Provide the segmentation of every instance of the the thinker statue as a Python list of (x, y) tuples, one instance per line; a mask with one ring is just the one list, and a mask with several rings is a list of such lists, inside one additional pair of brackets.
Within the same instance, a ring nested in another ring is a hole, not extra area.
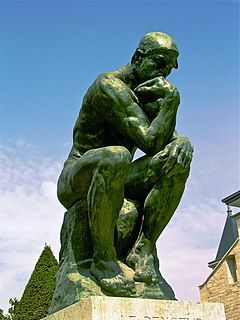
[[(175, 129), (177, 112), (181, 97), (176, 87), (166, 79), (173, 68), (177, 69), (179, 52), (175, 42), (168, 34), (157, 32), (150, 32), (143, 37), (129, 64), (114, 71), (101, 74), (90, 87), (84, 97), (81, 109), (73, 131), (73, 145), (58, 182), (58, 198), (68, 211), (68, 215), (65, 219), (62, 231), (62, 248), (60, 254), (60, 268), (57, 280), (57, 287), (53, 301), (52, 311), (57, 310), (56, 303), (62, 299), (62, 306), (73, 303), (81, 296), (96, 294), (131, 297), (144, 297), (164, 299), (174, 299), (174, 294), (160, 274), (156, 250), (156, 241), (173, 215), (181, 199), (189, 172), (193, 148), (188, 138), (178, 135)], [(137, 148), (146, 154), (133, 162), (133, 156)], [(72, 287), (67, 281), (74, 283)]]

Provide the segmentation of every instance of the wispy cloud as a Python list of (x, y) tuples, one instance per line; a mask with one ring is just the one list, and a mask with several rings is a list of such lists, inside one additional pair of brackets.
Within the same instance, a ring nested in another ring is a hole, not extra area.
[(51, 159), (41, 156), (28, 144), (22, 140), (14, 145), (8, 146), (1, 146), (0, 159), (0, 209), (1, 215), (0, 236), (1, 240), (0, 251), (1, 258), (0, 267), (0, 276), (1, 280), (0, 293), (0, 308), (7, 307), (8, 298), (16, 296), (20, 297), (27, 281), (42, 250), (45, 242), (51, 245), (56, 255), (59, 250), (59, 233), (63, 215), (64, 209), (57, 200), (56, 195), (56, 180), (61, 168), (61, 164), (56, 162)]
[[(163, 275), (173, 288), (178, 299), (183, 300), (200, 300), (198, 286), (204, 282), (211, 271), (207, 266), (207, 262), (214, 259), (216, 252), (216, 247), (221, 231), (225, 215), (221, 214), (212, 207), (206, 205), (197, 207), (189, 204), (189, 206), (180, 206), (172, 220), (166, 229), (160, 237), (158, 241), (158, 252), (160, 260), (160, 268)], [(210, 221), (207, 220), (210, 215)]]

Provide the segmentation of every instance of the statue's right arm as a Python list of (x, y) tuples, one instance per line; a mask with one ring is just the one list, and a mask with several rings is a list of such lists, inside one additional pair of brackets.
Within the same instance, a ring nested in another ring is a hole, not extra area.
[(171, 138), (175, 128), (177, 107), (179, 103), (176, 103), (176, 106), (169, 108), (169, 103), (171, 103), (171, 99), (176, 100), (176, 97), (169, 95), (161, 104), (161, 108), (155, 119), (150, 123), (147, 117), (139, 105), (138, 99), (131, 89), (124, 83), (117, 78), (109, 76), (103, 76), (98, 79), (98, 89), (94, 96), (94, 104), (97, 105), (101, 113), (104, 113), (106, 120), (132, 142), (137, 147), (147, 154), (154, 154), (159, 151), (162, 150)]

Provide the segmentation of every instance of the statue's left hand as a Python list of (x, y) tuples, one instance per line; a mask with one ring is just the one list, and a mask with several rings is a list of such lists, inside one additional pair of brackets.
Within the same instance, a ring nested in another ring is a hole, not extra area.
[(150, 163), (151, 169), (156, 172), (156, 171), (161, 172), (169, 177), (170, 177), (176, 174), (182, 173), (188, 170), (192, 159), (193, 151), (193, 147), (190, 142), (188, 138), (184, 137), (178, 137), (173, 141), (166, 146), (163, 150), (155, 155), (152, 159)]

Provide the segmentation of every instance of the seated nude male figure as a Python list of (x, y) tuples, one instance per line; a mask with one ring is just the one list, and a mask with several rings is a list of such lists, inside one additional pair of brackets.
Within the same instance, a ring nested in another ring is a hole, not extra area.
[[(193, 148), (186, 137), (178, 136), (175, 129), (177, 111), (180, 101), (179, 91), (166, 78), (173, 68), (177, 69), (178, 65), (177, 59), (179, 52), (176, 44), (172, 38), (166, 34), (158, 32), (150, 32), (143, 37), (129, 64), (114, 71), (101, 74), (89, 88), (84, 98), (82, 107), (74, 128), (72, 149), (61, 173), (58, 184), (58, 197), (62, 204), (68, 209), (82, 199), (87, 199), (89, 222), (94, 252), (91, 272), (102, 288), (114, 295), (131, 296), (135, 291), (135, 282), (125, 277), (118, 263), (114, 242), (115, 230), (119, 214), (125, 198), (138, 202), (139, 213), (142, 217), (142, 223), (136, 243), (124, 259), (125, 263), (133, 269), (135, 273), (134, 280), (150, 284), (156, 282), (156, 274), (153, 263), (153, 253), (157, 239), (170, 220), (180, 201), (188, 177)], [(146, 154), (135, 161), (131, 161), (137, 147)]]

